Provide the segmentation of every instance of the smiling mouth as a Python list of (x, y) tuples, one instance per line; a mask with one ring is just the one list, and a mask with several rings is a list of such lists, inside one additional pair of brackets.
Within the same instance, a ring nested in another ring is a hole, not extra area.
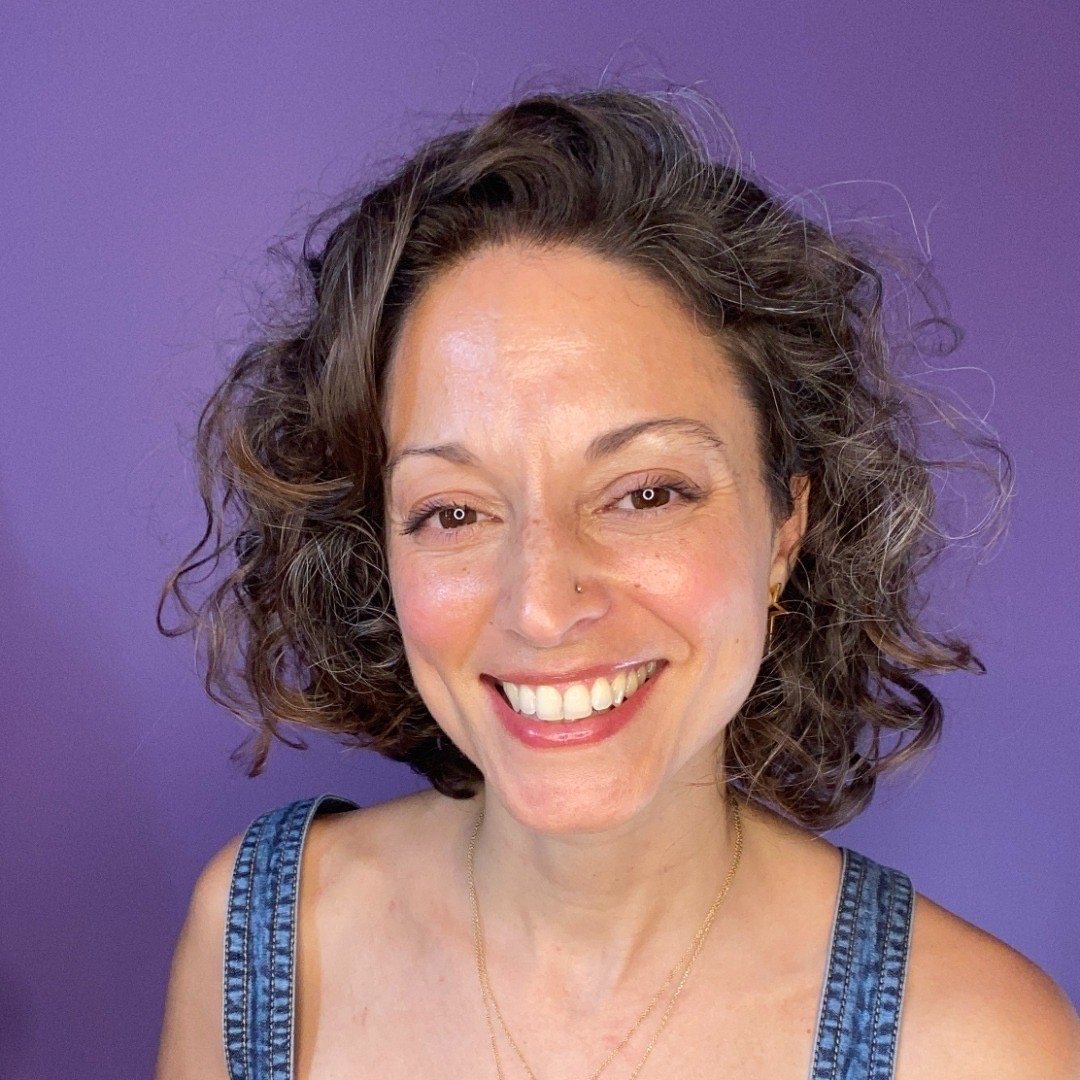
[(483, 679), (491, 684), (514, 713), (543, 722), (564, 723), (587, 719), (592, 716), (611, 712), (633, 697), (645, 683), (651, 681), (667, 664), (662, 660), (654, 660), (630, 669), (619, 671), (613, 679), (600, 677), (568, 686), (562, 692), (550, 685), (529, 686), (500, 681), (489, 675), (482, 675)]

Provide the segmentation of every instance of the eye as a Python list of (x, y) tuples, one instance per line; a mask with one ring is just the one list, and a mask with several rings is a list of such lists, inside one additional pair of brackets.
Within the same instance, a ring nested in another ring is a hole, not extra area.
[(660, 478), (649, 478), (643, 486), (636, 487), (625, 493), (614, 505), (630, 499), (632, 509), (626, 512), (634, 516), (646, 515), (651, 511), (661, 511), (673, 504), (675, 494), (680, 501), (693, 502), (700, 500), (702, 494), (698, 489), (680, 481), (661, 482)]
[[(613, 508), (627, 499), (631, 499), (632, 509), (618, 511), (635, 518), (662, 512), (673, 504), (673, 492), (680, 502), (693, 503), (704, 497), (701, 490), (685, 482), (672, 480), (663, 483), (660, 477), (648, 477), (643, 485), (632, 488), (609, 506)], [(422, 531), (429, 519), (436, 519), (437, 525), (431, 531), (444, 538), (450, 534), (466, 532), (480, 524), (477, 517), (480, 512), (467, 504), (453, 502), (447, 503), (436, 499), (422, 505), (406, 520), (401, 529), (401, 535), (411, 535)]]
[(468, 520), (470, 514), (475, 518), (477, 511), (466, 504), (437, 502), (421, 505), (407, 520), (401, 530), (402, 535), (410, 535), (419, 531), (430, 518), (438, 517), (439, 532), (448, 532), (461, 531), (477, 522)]
[(457, 504), (453, 504), (436, 509), (435, 513), (441, 526), (450, 530), (474, 523), (466, 520), (470, 514), (475, 517), (476, 511), (469, 506)]
[[(668, 504), (671, 500), (673, 488), (669, 485), (657, 485), (634, 489), (622, 498), (630, 498), (634, 509), (645, 510), (656, 509)], [(635, 505), (635, 501), (640, 503), (643, 505)]]

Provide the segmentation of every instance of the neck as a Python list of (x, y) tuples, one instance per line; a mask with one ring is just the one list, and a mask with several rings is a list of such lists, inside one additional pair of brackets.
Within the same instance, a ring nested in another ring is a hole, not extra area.
[(671, 786), (630, 819), (597, 833), (545, 834), (523, 827), (489, 791), (481, 796), (484, 817), (475, 848), (475, 881), (488, 957), (550, 1000), (563, 999), (580, 1011), (580, 1002), (601, 1002), (625, 984), (640, 985), (643, 970), (658, 975), (657, 982), (686, 952), (729, 873), (736, 847), (733, 815), (722, 790), (712, 780)]

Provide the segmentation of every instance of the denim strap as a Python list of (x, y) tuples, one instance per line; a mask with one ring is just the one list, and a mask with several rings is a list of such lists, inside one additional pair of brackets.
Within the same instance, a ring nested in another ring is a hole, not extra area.
[(358, 804), (336, 795), (326, 794), (286, 804), (261, 815), (247, 828), (235, 860), (229, 896), (225, 936), (223, 1033), (230, 1080), (292, 1080), (293, 1069), (295, 929), (300, 858), (310, 822), (316, 815), (356, 809)]
[(909, 876), (842, 846), (843, 865), (841, 883), (820, 1010), (816, 1047), (809, 1080), (892, 1080), (904, 984), (907, 970), (914, 894)]

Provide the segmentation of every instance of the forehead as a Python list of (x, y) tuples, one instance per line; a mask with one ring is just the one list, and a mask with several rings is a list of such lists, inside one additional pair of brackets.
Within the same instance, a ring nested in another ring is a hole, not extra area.
[(509, 245), (483, 249), (436, 279), (419, 298), (403, 322), (391, 361), (385, 404), (387, 430), (391, 447), (416, 437), (471, 439), (508, 425), (532, 431), (541, 421), (556, 439), (579, 430), (583, 440), (613, 420), (677, 413), (720, 423), (733, 439), (749, 418), (718, 342), (703, 332), (667, 289), (644, 274), (575, 247), (540, 249)]

